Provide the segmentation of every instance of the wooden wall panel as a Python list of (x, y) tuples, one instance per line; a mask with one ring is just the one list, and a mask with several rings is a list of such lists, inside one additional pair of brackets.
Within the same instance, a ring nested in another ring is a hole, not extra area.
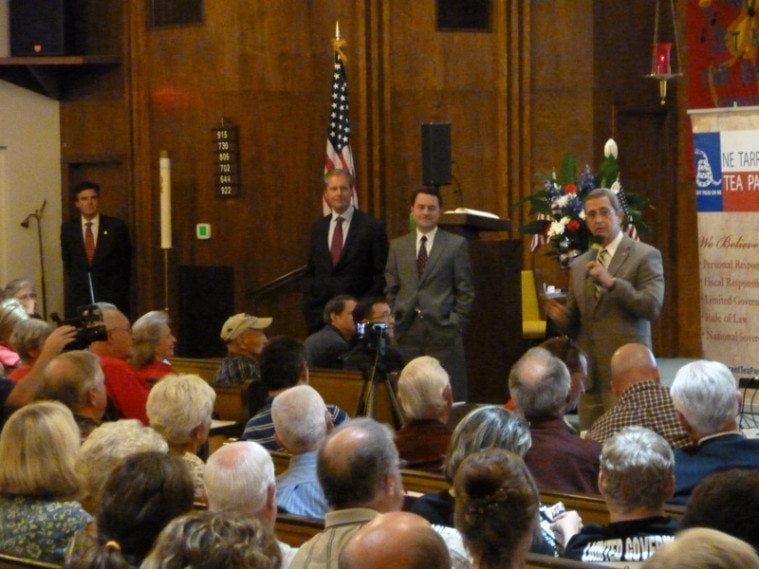
[[(454, 171), (467, 205), (513, 218), (517, 226), (525, 216), (510, 205), (533, 189), (537, 174), (559, 166), (564, 151), (597, 166), (605, 139), (616, 130), (625, 156), (623, 175), (641, 160), (645, 163), (656, 150), (634, 151), (656, 134), (667, 157), (656, 168), (658, 211), (673, 216), (675, 202), (689, 203), (675, 191), (685, 183), (671, 172), (684, 158), (677, 159), (684, 101), (668, 106), (660, 118), (654, 82), (642, 79), (649, 47), (652, 5), (579, 0), (494, 1), (491, 32), (439, 32), (435, 29), (434, 0), (368, 2), (364, 0), (207, 0), (202, 24), (148, 30), (144, 0), (120, 3), (123, 12), (108, 10), (96, 0), (82, 0), (88, 46), (99, 52), (123, 51), (123, 66), (76, 86), (72, 99), (63, 103), (61, 124), (64, 161), (77, 162), (83, 157), (118, 156), (124, 163), (106, 178), (125, 187), (107, 189), (107, 210), (129, 218), (135, 237), (139, 311), (163, 306), (163, 254), (159, 248), (158, 155), (167, 149), (172, 157), (174, 248), (169, 254), (171, 284), (178, 264), (234, 266), (237, 309), (253, 311), (247, 293), (304, 263), (309, 225), (320, 216), (320, 184), (332, 65), (331, 38), (338, 18), (345, 38), (352, 121), (352, 140), (362, 207), (386, 220), (391, 237), (407, 231), (408, 193), (421, 182), (420, 123), (430, 121), (452, 122)], [(240, 128), (242, 195), (238, 198), (220, 200), (214, 196), (211, 128), (226, 116)], [(275, 332), (303, 333), (296, 282), (280, 293), (258, 301), (260, 308), (276, 315)], [(680, 257), (691, 258), (693, 246), (672, 229), (668, 233), (662, 216), (657, 245), (666, 251), (670, 281), (685, 282)], [(681, 353), (685, 340), (673, 332), (683, 319), (682, 308), (669, 301), (656, 336), (667, 339), (664, 350)], [(555, 281), (563, 280), (552, 261), (530, 253), (524, 239), (525, 265), (548, 269)], [(204, 243), (193, 238), (197, 222), (212, 223), (214, 238)], [(462, 204), (457, 185), (443, 188), (447, 208)], [(75, 167), (78, 176), (91, 167)], [(630, 185), (640, 183), (630, 172)], [(694, 320), (684, 318), (690, 331)]]

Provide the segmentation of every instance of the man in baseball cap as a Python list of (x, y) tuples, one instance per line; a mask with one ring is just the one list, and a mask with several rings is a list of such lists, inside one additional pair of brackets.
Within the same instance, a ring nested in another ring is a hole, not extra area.
[(273, 319), (269, 317), (259, 317), (243, 313), (239, 313), (227, 319), (222, 327), (220, 335), (227, 345), (228, 354), (224, 359), (213, 381), (213, 385), (239, 385), (248, 380), (260, 383), (260, 376), (258, 359), (268, 339), (263, 330), (270, 326)]

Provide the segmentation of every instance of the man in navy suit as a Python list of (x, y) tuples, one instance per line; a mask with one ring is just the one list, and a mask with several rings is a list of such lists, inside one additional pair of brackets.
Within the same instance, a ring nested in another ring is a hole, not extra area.
[(61, 247), (65, 284), (65, 313), (68, 317), (75, 315), (77, 307), (92, 304), (92, 294), (95, 302), (108, 302), (114, 304), (125, 314), (129, 314), (129, 289), (131, 269), (131, 244), (127, 226), (122, 220), (99, 213), (100, 186), (94, 182), (84, 181), (73, 187), (74, 204), (81, 216), (61, 224)]
[(717, 361), (700, 360), (685, 365), (678, 370), (670, 390), (673, 403), (681, 423), (693, 442), (694, 446), (675, 449), (675, 495), (671, 501), (678, 504), (686, 504), (693, 490), (704, 478), (715, 472), (733, 469), (759, 470), (759, 439), (748, 439), (739, 429), (736, 421), (742, 396), (737, 387), (735, 378), (727, 366)]
[(351, 197), (353, 193), (353, 178), (348, 171), (337, 169), (328, 172), (324, 178), (324, 198), (332, 212), (312, 225), (310, 247), (305, 278), (303, 311), (310, 334), (324, 326), (322, 314), (327, 301), (340, 294), (347, 294), (358, 298), (383, 295), (385, 283), (384, 272), (388, 251), (388, 242), (384, 223), (375, 219), (351, 205)]
[(467, 396), (466, 367), (462, 334), (475, 296), (467, 240), (438, 228), (442, 202), (438, 191), (424, 187), (414, 192), (411, 202), (411, 211), (417, 229), (404, 236), (392, 240), (385, 274), (387, 283), (386, 296), (392, 307), (395, 320), (395, 335), (400, 351), (407, 362), (424, 354), (437, 358), (449, 375), (455, 401), (464, 401)]

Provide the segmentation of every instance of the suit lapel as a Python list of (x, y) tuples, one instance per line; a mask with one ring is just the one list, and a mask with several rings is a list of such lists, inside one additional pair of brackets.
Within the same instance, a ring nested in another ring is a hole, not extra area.
[(632, 249), (633, 241), (630, 239), (624, 237), (618, 248), (607, 269), (612, 276), (616, 275), (621, 267), (628, 259)]
[(442, 230), (438, 229), (429, 256), (426, 266), (420, 277), (420, 283), (424, 281), (434, 270), (445, 249), (447, 242), (447, 236)]
[(359, 234), (362, 229), (364, 220), (359, 210), (355, 209), (353, 215), (348, 232), (347, 238), (344, 243), (342, 253), (339, 261), (337, 265), (338, 267), (352, 254), (357, 242), (359, 238)]
[(402, 253), (402, 271), (407, 274), (412, 276), (413, 280), (418, 284), (420, 280), (417, 268), (416, 237), (416, 233), (415, 231), (408, 234), (403, 242)]

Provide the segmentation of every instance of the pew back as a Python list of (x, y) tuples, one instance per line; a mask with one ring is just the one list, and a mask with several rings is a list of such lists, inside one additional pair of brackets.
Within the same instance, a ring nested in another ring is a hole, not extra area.
[(0, 569), (61, 569), (61, 565), (44, 561), (17, 557), (9, 554), (0, 553)]

